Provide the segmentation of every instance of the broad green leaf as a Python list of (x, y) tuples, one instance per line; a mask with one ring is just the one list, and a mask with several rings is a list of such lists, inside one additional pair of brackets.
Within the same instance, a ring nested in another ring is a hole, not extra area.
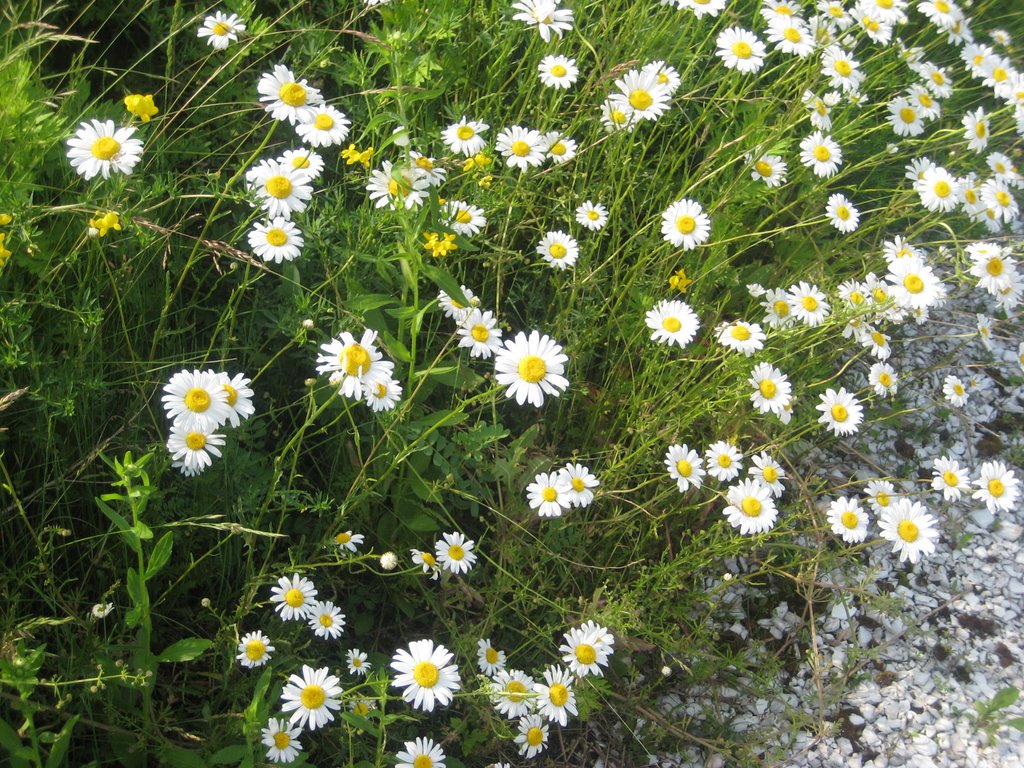
[(1011, 706), (1018, 700), (1020, 692), (1017, 688), (1009, 687), (998, 691), (988, 706), (988, 711), (993, 712)]
[(45, 764), (46, 768), (58, 768), (64, 764), (64, 761), (71, 739), (72, 732), (80, 716), (76, 714), (69, 718), (55, 738)]
[(172, 552), (173, 542), (173, 533), (169, 531), (162, 536), (157, 542), (150, 555), (146, 571), (146, 579), (149, 580), (165, 566), (169, 560)]
[(181, 662), (193, 660), (199, 656), (204, 652), (213, 644), (211, 640), (199, 638), (186, 638), (176, 642), (167, 648), (155, 658), (159, 662)]

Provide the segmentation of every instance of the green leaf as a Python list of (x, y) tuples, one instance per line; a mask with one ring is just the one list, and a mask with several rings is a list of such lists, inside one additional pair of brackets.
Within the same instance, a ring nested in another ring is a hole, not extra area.
[(167, 648), (155, 658), (159, 662), (179, 662), (190, 661), (198, 657), (212, 645), (212, 641), (200, 638), (186, 638), (176, 642)]
[(364, 731), (376, 738), (379, 734), (379, 728), (364, 717), (352, 712), (345, 711), (340, 713), (341, 719), (354, 728)]
[(140, 521), (131, 528), (132, 532), (141, 540), (149, 540), (153, 538), (153, 531), (144, 523)]
[(1003, 709), (1012, 705), (1017, 701), (1020, 693), (1019, 690), (1013, 687), (1009, 687), (999, 691), (993, 698), (987, 707), (989, 712), (994, 712)]
[(239, 764), (250, 752), (248, 745), (232, 745), (223, 748), (214, 753), (208, 760), (208, 764), (212, 765), (227, 764)]
[(1006, 724), (1010, 727), (1014, 728), (1021, 731), (1024, 731), (1024, 717), (1019, 717), (1006, 720)]
[(264, 670), (257, 682), (255, 686), (252, 699), (250, 703), (246, 708), (244, 714), (247, 728), (253, 734), (257, 733), (264, 723), (265, 719), (261, 714), (265, 695), (270, 685), (272, 673), (272, 668), (268, 666)]
[[(130, 523), (118, 512), (101, 498), (97, 498), (96, 503), (99, 508), (115, 525), (119, 531), (128, 537), (133, 546), (137, 546), (138, 542), (138, 535), (133, 529)], [(117, 494), (109, 494), (115, 496)]]
[(24, 746), (16, 731), (4, 720), (0, 718), (0, 745), (9, 755), (12, 768), (20, 768), (29, 766), (31, 764), (26, 760), (18, 755), (19, 751), (23, 749)]
[(173, 544), (173, 533), (169, 531), (159, 539), (151, 552), (146, 571), (146, 579), (149, 580), (165, 566), (169, 560), (171, 555)]
[(448, 294), (453, 299), (466, 306), (470, 305), (469, 301), (462, 291), (460, 283), (448, 272), (444, 269), (435, 265), (423, 263), (421, 267), (422, 273), (429, 279)]
[(160, 751), (160, 757), (162, 762), (175, 768), (205, 768), (206, 764), (198, 752), (181, 748), (164, 746)]
[(354, 313), (359, 314), (378, 308), (397, 303), (395, 298), (389, 295), (372, 293), (363, 295), (351, 296), (345, 301), (346, 309)]
[(145, 581), (134, 568), (129, 568), (126, 581), (128, 593), (133, 605), (126, 615), (126, 623), (129, 628), (135, 627), (141, 619), (143, 611), (148, 609), (148, 593), (145, 585)]
[(60, 731), (56, 736), (45, 764), (46, 768), (57, 768), (64, 764), (64, 760), (70, 743), (72, 732), (80, 716), (76, 714), (69, 718)]

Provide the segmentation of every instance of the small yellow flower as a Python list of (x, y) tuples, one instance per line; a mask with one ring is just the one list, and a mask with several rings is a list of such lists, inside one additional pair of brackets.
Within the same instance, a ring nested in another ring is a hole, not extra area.
[(11, 215), (3, 213), (0, 213), (0, 226), (5, 226), (11, 223), (13, 219)]
[(110, 229), (121, 231), (122, 227), (117, 213), (111, 211), (101, 216), (97, 211), (98, 218), (88, 220), (90, 228), (97, 230), (98, 237), (104, 237)]
[(451, 233), (446, 233), (442, 235), (434, 232), (424, 232), (425, 241), (424, 249), (430, 251), (432, 256), (436, 258), (441, 258), (453, 251), (458, 249), (458, 245), (455, 242), (455, 235)]
[(369, 147), (365, 150), (359, 151), (355, 144), (351, 144), (341, 152), (342, 156), (346, 161), (346, 165), (353, 165), (360, 162), (365, 168), (369, 168), (371, 159), (373, 154), (373, 146)]
[(493, 161), (491, 157), (485, 153), (479, 152), (474, 156), (465, 160), (463, 166), (463, 171), (468, 172), (477, 169), (486, 169)]
[(9, 258), (13, 252), (6, 248), (4, 242), (6, 237), (6, 233), (0, 233), (0, 267), (4, 266)]
[(685, 269), (681, 269), (669, 277), (669, 285), (671, 289), (679, 291), (681, 293), (685, 293), (689, 286), (694, 282), (686, 274)]
[(140, 95), (142, 94), (132, 94), (124, 97), (125, 108), (132, 114), (138, 116), (144, 123), (148, 123), (152, 116), (156, 115), (159, 111), (154, 103), (152, 94)]
[(481, 178), (478, 182), (480, 187), (486, 189), (490, 189), (492, 185), (493, 181), (493, 176), (488, 175)]

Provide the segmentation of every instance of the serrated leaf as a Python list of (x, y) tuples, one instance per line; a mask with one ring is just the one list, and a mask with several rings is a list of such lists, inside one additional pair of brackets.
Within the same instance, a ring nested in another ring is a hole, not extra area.
[(174, 643), (157, 656), (156, 660), (163, 663), (191, 661), (199, 656), (213, 644), (211, 640), (199, 638), (185, 638)]

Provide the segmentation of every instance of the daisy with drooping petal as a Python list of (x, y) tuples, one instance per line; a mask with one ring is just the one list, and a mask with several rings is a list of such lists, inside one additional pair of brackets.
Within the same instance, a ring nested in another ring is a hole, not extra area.
[(876, 394), (882, 397), (888, 397), (896, 395), (898, 388), (898, 374), (891, 366), (883, 362), (876, 362), (871, 367), (868, 376), (868, 382), (873, 388)]
[(457, 330), (459, 337), (459, 348), (470, 348), (470, 357), (488, 359), (502, 348), (502, 329), (497, 326), (497, 322), (492, 312), (488, 310), (483, 312), (474, 308)]
[(660, 59), (649, 63), (641, 69), (641, 74), (654, 76), (658, 84), (666, 90), (669, 97), (673, 95), (681, 84), (681, 77), (675, 68)]
[(970, 481), (967, 469), (961, 466), (957, 460), (946, 457), (938, 457), (933, 462), (933, 476), (931, 484), (934, 491), (941, 491), (945, 501), (958, 501), (964, 490), (969, 490)]
[(863, 418), (863, 407), (852, 394), (841, 387), (838, 391), (828, 388), (820, 397), (821, 401), (815, 408), (823, 413), (817, 421), (838, 436), (852, 434), (858, 431), (859, 426)]
[(705, 472), (702, 459), (696, 451), (691, 449), (686, 445), (673, 444), (668, 449), (664, 461), (670, 477), (676, 481), (679, 492), (684, 493), (691, 488), (701, 488)]
[(710, 234), (710, 219), (704, 211), (700, 204), (693, 200), (685, 198), (674, 203), (662, 213), (662, 233), (665, 240), (675, 247), (681, 247), (685, 250), (691, 250), (707, 240)]
[(668, 89), (660, 82), (657, 73), (631, 70), (614, 84), (617, 91), (610, 95), (609, 100), (617, 108), (628, 113), (632, 120), (655, 120), (670, 108)]
[(490, 692), (491, 698), (498, 712), (509, 719), (514, 719), (525, 716), (529, 711), (533, 700), (531, 695), (535, 682), (532, 677), (517, 669), (501, 669), (493, 676), (493, 687)]
[(856, 93), (864, 79), (864, 74), (859, 68), (859, 63), (847, 52), (838, 46), (834, 45), (826, 48), (822, 56), (822, 73), (830, 79), (830, 83), (833, 88), (841, 89), (845, 93)]
[(296, 132), (301, 140), (313, 147), (323, 147), (340, 145), (347, 137), (351, 123), (343, 112), (329, 105), (322, 104), (300, 117), (296, 126)]
[(435, 554), (438, 565), (442, 568), (458, 575), (468, 573), (476, 562), (477, 556), (474, 552), (475, 541), (467, 539), (461, 532), (444, 533), (441, 541), (435, 543)]
[(632, 116), (632, 108), (626, 103), (606, 98), (601, 107), (601, 123), (609, 133), (621, 130), (631, 133), (640, 121)]
[(814, 91), (807, 90), (803, 93), (802, 102), (807, 109), (810, 121), (813, 127), (820, 131), (829, 131), (832, 125), (831, 116), (831, 108), (837, 105), (840, 100), (839, 92), (831, 91), (819, 97)]
[(1013, 470), (1008, 469), (1003, 462), (995, 461), (982, 463), (979, 477), (973, 484), (979, 489), (972, 494), (972, 498), (983, 501), (990, 512), (1011, 511), (1015, 507), (1020, 491), (1020, 482), (1014, 475)]
[(717, 17), (726, 6), (728, 0), (676, 0), (676, 5), (680, 10), (689, 9), (699, 19), (706, 15), (713, 17)]
[(569, 665), (570, 671), (578, 677), (583, 677), (588, 675), (603, 676), (603, 667), (608, 667), (608, 658), (613, 651), (614, 638), (605, 627), (589, 620), (579, 627), (571, 629), (563, 635), (564, 642), (559, 648), (563, 662)]
[(237, 647), (238, 653), (236, 658), (244, 667), (251, 668), (262, 666), (270, 660), (271, 654), (275, 649), (269, 638), (260, 631), (255, 631), (246, 634), (242, 637)]
[(562, 353), (562, 347), (549, 337), (534, 330), (528, 336), (521, 331), (514, 339), (504, 340), (502, 348), (495, 353), (495, 379), (499, 385), (508, 386), (506, 397), (515, 399), (520, 406), (527, 402), (536, 407), (543, 405), (545, 395), (556, 397), (569, 386), (569, 382), (563, 375), (568, 356)]
[(286, 712), (295, 710), (290, 718), (290, 724), (297, 724), (299, 728), (307, 727), (311, 730), (315, 730), (334, 720), (333, 711), (341, 708), (341, 703), (338, 699), (343, 693), (338, 676), (330, 675), (327, 667), (315, 669), (303, 664), (301, 676), (292, 674), (282, 692), (282, 710)]
[(725, 347), (741, 353), (749, 357), (756, 351), (763, 348), (766, 335), (761, 329), (759, 324), (739, 320), (723, 325), (719, 328), (717, 339)]
[(867, 483), (864, 492), (868, 503), (876, 514), (882, 514), (885, 510), (889, 508), (894, 500), (895, 488), (893, 484), (886, 480), (874, 480)]
[(347, 667), (349, 672), (362, 677), (366, 677), (372, 665), (368, 662), (366, 653), (353, 647), (346, 652)]
[(480, 301), (473, 292), (464, 285), (461, 285), (460, 288), (464, 298), (468, 301), (468, 305), (463, 304), (457, 300), (451, 297), (443, 290), (438, 293), (438, 302), (446, 317), (453, 319), (456, 323), (460, 325), (464, 324), (473, 310), (479, 306)]
[(786, 182), (787, 165), (779, 155), (766, 154), (754, 163), (751, 178), (756, 181), (763, 181), (768, 187), (774, 188), (779, 186)]
[(529, 484), (526, 489), (530, 508), (535, 509), (540, 517), (557, 517), (562, 515), (563, 511), (573, 507), (570, 497), (571, 485), (567, 477), (560, 473), (538, 473), (533, 483)]
[(354, 552), (358, 551), (358, 547), (364, 542), (364, 534), (355, 534), (350, 530), (340, 532), (334, 536), (334, 541), (339, 549), (343, 551)]
[(800, 159), (802, 164), (812, 170), (815, 175), (824, 178), (832, 177), (838, 170), (843, 160), (842, 148), (833, 140), (817, 130), (800, 142)]
[(320, 346), (323, 353), (317, 357), (317, 372), (331, 374), (331, 382), (338, 384), (341, 395), (354, 399), (360, 399), (365, 395), (364, 388), (374, 383), (390, 378), (394, 366), (390, 361), (386, 361), (374, 345), (378, 332), (366, 328), (359, 342), (348, 332), (343, 332), (340, 337)]
[(112, 172), (130, 175), (134, 167), (141, 158), (143, 147), (142, 140), (132, 138), (136, 129), (131, 126), (116, 128), (113, 120), (81, 122), (74, 136), (67, 140), (68, 149), (67, 156), (73, 168), (87, 181), (100, 174), (104, 179), (109, 178)]
[(844, 234), (852, 232), (859, 226), (860, 217), (857, 209), (843, 194), (833, 194), (828, 198), (826, 209), (826, 215), (833, 227)]
[(764, 45), (753, 32), (737, 27), (729, 27), (720, 32), (716, 41), (717, 49), (716, 54), (727, 68), (734, 69), (742, 73), (757, 72), (763, 64), (766, 50)]
[(276, 160), (263, 160), (245, 175), (261, 206), (271, 218), (283, 217), (288, 220), (293, 212), (304, 211), (314, 192), (309, 178), (304, 171), (298, 170), (292, 165), (283, 164)]
[(242, 419), (248, 419), (255, 411), (255, 407), (252, 402), (254, 391), (249, 387), (251, 380), (241, 373), (232, 377), (223, 372), (216, 374), (223, 388), (227, 393), (227, 403), (231, 410), (228, 420), (232, 427), (238, 427)]
[(790, 307), (786, 290), (779, 288), (767, 290), (760, 305), (766, 312), (764, 320), (766, 325), (773, 328), (781, 328), (790, 325), (795, 321)]
[(214, 14), (205, 18), (202, 25), (197, 32), (197, 38), (206, 39), (207, 44), (218, 50), (225, 50), (231, 42), (237, 42), (238, 34), (246, 30), (246, 25), (237, 14), (226, 14), (217, 10)]
[(539, 714), (529, 714), (521, 717), (519, 724), (519, 733), (515, 738), (515, 743), (519, 746), (520, 754), (527, 758), (532, 758), (544, 750), (547, 742), (549, 727)]
[(430, 185), (428, 180), (416, 167), (396, 166), (385, 159), (380, 169), (373, 170), (366, 188), (369, 197), (377, 208), (389, 207), (394, 210), (401, 208), (408, 210), (421, 206), (428, 197)]
[(787, 477), (785, 471), (779, 463), (766, 452), (762, 452), (751, 457), (753, 466), (748, 468), (748, 474), (751, 478), (760, 482), (770, 490), (773, 498), (779, 498), (785, 492), (785, 487), (782, 481)]
[(575, 701), (575, 693), (573, 689), (574, 678), (571, 672), (567, 669), (555, 666), (548, 666), (544, 672), (545, 683), (535, 683), (533, 691), (536, 695), (536, 710), (538, 714), (552, 722), (556, 722), (563, 727), (567, 724), (569, 714), (574, 716), (578, 714)]
[(739, 476), (742, 466), (743, 454), (733, 445), (725, 441), (718, 441), (709, 446), (705, 453), (705, 463), (707, 474), (723, 482), (732, 480)]
[(479, 639), (477, 645), (477, 662), (482, 674), (489, 676), (493, 676), (505, 669), (506, 657), (505, 652), (495, 649), (491, 644), (490, 639)]
[(557, 89), (569, 89), (577, 80), (579, 72), (574, 59), (559, 55), (549, 55), (544, 57), (538, 66), (539, 75), (543, 85)]
[(863, 542), (867, 534), (867, 527), (870, 521), (869, 514), (861, 508), (859, 501), (855, 498), (840, 497), (831, 502), (828, 509), (827, 518), (832, 531), (836, 535), (841, 537), (845, 543), (852, 544)]
[(272, 762), (288, 763), (293, 762), (302, 750), (302, 746), (298, 739), (301, 734), (301, 727), (289, 728), (289, 724), (285, 719), (270, 718), (267, 727), (261, 730), (263, 745), (268, 747), (266, 758)]
[(396, 768), (445, 768), (445, 755), (440, 744), (435, 743), (432, 739), (424, 738), (417, 738), (413, 741), (404, 741), (404, 750), (397, 753), (396, 757), (397, 763)]
[(365, 402), (375, 413), (394, 409), (401, 398), (403, 387), (398, 380), (391, 378), (390, 374), (379, 378), (368, 379), (363, 385)]
[(762, 362), (755, 365), (748, 381), (754, 390), (750, 395), (751, 402), (760, 413), (765, 414), (770, 411), (777, 413), (792, 400), (792, 387), (786, 375), (770, 364)]
[(798, 285), (790, 288), (787, 294), (788, 301), (792, 314), (796, 320), (812, 327), (820, 325), (829, 314), (830, 306), (825, 299), (825, 295), (817, 286), (801, 281)]
[(291, 261), (298, 257), (304, 244), (304, 238), (298, 226), (281, 215), (267, 222), (256, 221), (248, 235), (248, 242), (254, 254), (265, 261), (280, 263), (284, 261)]
[(409, 643), (409, 650), (399, 649), (393, 657), (390, 667), (398, 673), (390, 686), (403, 689), (402, 698), (416, 709), (432, 712), (436, 703), (442, 706), (450, 704), (453, 698), (453, 692), (461, 688), (461, 681), (457, 666), (450, 663), (454, 656), (442, 645), (435, 645), (430, 638)]
[(572, 29), (573, 23), (573, 10), (559, 7), (555, 0), (520, 0), (512, 4), (513, 8), (518, 11), (512, 18), (525, 23), (529, 26), (536, 26), (538, 32), (545, 42), (549, 42), (552, 32), (561, 38), (564, 32)]
[(472, 157), (485, 148), (486, 142), (482, 135), (489, 129), (489, 125), (480, 121), (467, 120), (464, 115), (461, 120), (447, 127), (442, 133), (442, 140), (452, 151), (467, 157)]
[(1006, 182), (995, 179), (989, 179), (982, 184), (980, 191), (981, 202), (985, 205), (988, 211), (992, 212), (996, 221), (1000, 220), (1009, 224), (1016, 221), (1019, 215), (1019, 205), (1010, 188)]
[(585, 465), (570, 462), (557, 472), (560, 479), (568, 484), (567, 498), (572, 507), (587, 507), (593, 500), (595, 495), (593, 489), (598, 487), (600, 483), (596, 476)]
[(318, 592), (312, 581), (295, 573), (291, 578), (282, 576), (278, 581), (278, 586), (272, 588), (271, 595), (271, 603), (277, 603), (274, 610), (280, 613), (283, 620), (303, 620), (308, 617), (313, 607)]
[[(281, 165), (290, 166), (306, 174), (310, 181), (316, 180), (322, 173), (324, 166), (324, 161), (321, 155), (309, 148), (287, 150), (277, 160)], [(249, 174), (245, 177), (249, 180)]]
[(546, 157), (552, 160), (554, 164), (559, 165), (563, 164), (575, 158), (577, 145), (575, 141), (558, 131), (545, 133), (544, 137), (546, 146)]
[(694, 338), (701, 325), (698, 316), (686, 302), (679, 300), (663, 300), (646, 313), (646, 324), (653, 332), (650, 338), (655, 341), (669, 345), (675, 344), (682, 348), (689, 344)]
[(172, 467), (177, 468), (187, 477), (196, 476), (212, 465), (212, 457), (221, 457), (220, 449), (224, 444), (224, 436), (198, 428), (186, 428), (178, 421), (172, 425), (167, 447), (172, 459)]
[(587, 199), (576, 211), (576, 221), (591, 231), (599, 231), (604, 227), (608, 220), (608, 210), (601, 204), (592, 202)]
[(486, 226), (487, 220), (482, 209), (459, 200), (448, 200), (444, 205), (442, 210), (446, 221), (457, 234), (469, 237), (476, 235)]
[(1016, 270), (1016, 262), (1005, 249), (995, 243), (971, 243), (965, 250), (965, 255), (971, 259), (969, 273), (980, 281), (978, 286), (995, 295), (1009, 286), (1011, 281), (1010, 274)]
[(191, 431), (210, 433), (230, 419), (234, 412), (228, 404), (228, 392), (222, 385), (219, 375), (211, 371), (183, 370), (173, 375), (163, 389), (166, 394), (161, 398), (168, 418), (172, 419), (181, 429), (183, 435)]
[(962, 121), (964, 128), (964, 138), (968, 143), (968, 148), (980, 154), (987, 148), (990, 130), (988, 117), (983, 108), (979, 107), (978, 109), (964, 114)]
[(529, 166), (537, 167), (543, 163), (547, 145), (544, 136), (538, 131), (520, 126), (511, 126), (510, 128), (500, 131), (496, 139), (496, 150), (504, 157), (509, 167), (517, 167), (521, 171), (526, 171)]
[(431, 580), (438, 580), (440, 574), (440, 570), (435, 557), (431, 552), (412, 549), (410, 551), (413, 562), (418, 565), (421, 565), (423, 573), (431, 575)]
[(283, 65), (275, 65), (273, 72), (263, 74), (258, 84), (257, 89), (260, 95), (259, 99), (274, 119), (288, 122), (295, 125), (304, 119), (311, 120), (316, 113), (316, 107), (324, 103), (319, 90), (308, 85), (306, 80), (297, 80), (291, 70)]
[(944, 380), (942, 393), (953, 407), (963, 407), (969, 398), (969, 394), (963, 382), (956, 375), (947, 375)]
[(537, 253), (551, 266), (556, 269), (563, 270), (574, 265), (578, 257), (579, 251), (577, 241), (569, 235), (561, 231), (549, 231), (542, 239), (537, 247)]
[(740, 481), (737, 485), (728, 488), (726, 494), (728, 504), (722, 512), (732, 526), (739, 529), (742, 535), (761, 533), (770, 530), (774, 525), (778, 513), (770, 489), (762, 483), (754, 479)]
[(915, 564), (922, 555), (931, 555), (935, 550), (935, 542), (939, 535), (935, 518), (927, 512), (926, 508), (918, 502), (903, 498), (894, 502), (879, 518), (880, 536), (894, 544), (892, 551), (900, 553), (900, 563), (909, 560)]

